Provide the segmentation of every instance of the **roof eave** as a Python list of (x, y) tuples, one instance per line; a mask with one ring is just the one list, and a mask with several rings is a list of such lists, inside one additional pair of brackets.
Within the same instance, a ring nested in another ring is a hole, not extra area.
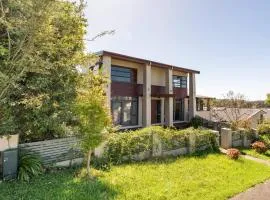
[(187, 73), (191, 73), (200, 74), (200, 71), (175, 66), (162, 63), (149, 60), (138, 58), (116, 53), (107, 51), (101, 51), (94, 53), (99, 56), (110, 56), (114, 58), (122, 59), (130, 61), (133, 61), (138, 63), (145, 64), (151, 63), (151, 65), (161, 67), (172, 68), (177, 71), (183, 71)]

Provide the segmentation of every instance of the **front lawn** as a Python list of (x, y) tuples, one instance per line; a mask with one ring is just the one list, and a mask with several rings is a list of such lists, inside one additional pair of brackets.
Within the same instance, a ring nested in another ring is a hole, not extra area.
[(270, 150), (268, 150), (264, 153), (258, 153), (253, 149), (241, 149), (240, 151), (247, 155), (248, 155), (258, 158), (270, 161)]
[(257, 183), (261, 182), (270, 177), (270, 168), (266, 166), (249, 160), (241, 159), (237, 161), (229, 160), (226, 156), (219, 154), (212, 154), (208, 155), (195, 157), (186, 157), (175, 159), (168, 159), (165, 161), (156, 161), (118, 166), (113, 167), (111, 171), (102, 173), (104, 174), (95, 181), (87, 181), (82, 179), (74, 178), (74, 171), (67, 170), (51, 174), (47, 174), (34, 179), (30, 184), (14, 182), (0, 184), (0, 199), (10, 200), (19, 199), (35, 200), (44, 199), (55, 199), (59, 200), (74, 199), (78, 200), (83, 199), (167, 199), (225, 199), (248, 188)]

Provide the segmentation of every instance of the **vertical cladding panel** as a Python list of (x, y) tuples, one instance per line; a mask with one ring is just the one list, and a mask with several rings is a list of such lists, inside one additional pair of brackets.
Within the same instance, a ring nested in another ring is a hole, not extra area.
[(78, 139), (74, 137), (69, 137), (71, 138), (65, 138), (59, 139), (49, 140), (38, 142), (20, 144), (19, 147), (20, 150), (27, 150), (34, 153), (39, 155), (41, 157), (42, 163), (46, 165), (48, 164), (52, 164), (58, 162), (82, 157), (82, 154), (78, 148), (77, 144), (79, 140)]

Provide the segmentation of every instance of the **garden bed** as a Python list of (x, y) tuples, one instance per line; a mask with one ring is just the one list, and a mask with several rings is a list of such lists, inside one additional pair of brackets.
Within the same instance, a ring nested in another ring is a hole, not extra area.
[(175, 159), (169, 159), (157, 161), (142, 162), (138, 163), (115, 166), (109, 171), (103, 172), (101, 176), (94, 181), (88, 181), (74, 177), (74, 171), (61, 171), (56, 173), (43, 175), (32, 180), (31, 183), (25, 183), (13, 182), (0, 184), (0, 195), (6, 200), (26, 199), (30, 200), (39, 199), (54, 199), (58, 200), (67, 199), (74, 199), (78, 200), (91, 199), (183, 199), (199, 199), (203, 200), (220, 199), (225, 199), (245, 190), (250, 187), (267, 179), (270, 177), (270, 168), (262, 164), (247, 160), (242, 158), (236, 161), (228, 159), (226, 156), (219, 154), (207, 154), (199, 156), (188, 156)]

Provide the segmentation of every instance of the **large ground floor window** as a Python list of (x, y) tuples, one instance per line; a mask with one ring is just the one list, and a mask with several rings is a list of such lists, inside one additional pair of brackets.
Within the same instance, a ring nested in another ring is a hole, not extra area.
[(174, 121), (184, 121), (184, 99), (174, 99), (174, 109), (173, 107), (174, 113)]
[(130, 126), (138, 125), (138, 98), (136, 97), (112, 97), (111, 104), (111, 109), (113, 121), (115, 125)]

